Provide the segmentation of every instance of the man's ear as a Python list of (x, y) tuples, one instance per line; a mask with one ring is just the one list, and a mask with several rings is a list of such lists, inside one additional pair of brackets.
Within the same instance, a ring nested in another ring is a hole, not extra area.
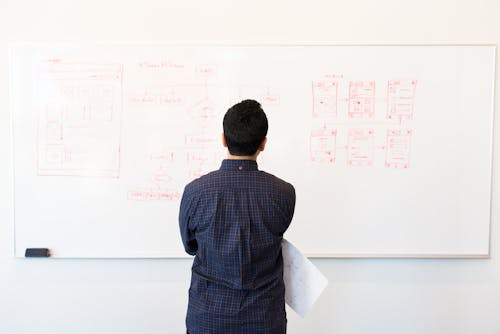
[(222, 134), (222, 143), (223, 147), (226, 147), (227, 149), (227, 143), (223, 132)]
[(265, 137), (262, 141), (258, 149), (258, 150), (262, 152), (263, 151), (264, 151), (266, 143), (267, 143), (267, 137)]

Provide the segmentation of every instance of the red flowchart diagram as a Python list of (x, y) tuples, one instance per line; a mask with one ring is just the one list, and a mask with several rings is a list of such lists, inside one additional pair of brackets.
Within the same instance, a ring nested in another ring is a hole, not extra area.
[(366, 117), (369, 118), (373, 116), (375, 112), (375, 81), (351, 81), (349, 84), (349, 95), (348, 100), (349, 106), (348, 113), (349, 117), (354, 118)]
[(122, 104), (121, 99), (123, 66), (118, 64), (84, 63), (66, 62), (60, 59), (52, 59), (40, 65), (38, 75), (41, 82), (37, 96), (39, 108), (37, 139), (37, 174), (43, 176), (73, 176), (118, 178), (120, 174), (120, 145)]
[[(384, 154), (384, 166), (388, 168), (401, 168), (406, 169), (410, 167), (412, 130), (391, 129), (387, 130), (377, 130), (369, 128), (352, 128), (344, 129), (332, 128), (328, 129), (324, 127), (319, 129), (312, 129), (310, 135), (310, 160), (315, 163), (326, 163), (333, 164), (337, 163), (341, 152), (345, 152), (346, 165), (350, 167), (375, 167), (377, 155)], [(377, 143), (377, 138), (383, 138), (384, 141)], [(340, 132), (344, 138), (339, 138)]]
[(127, 199), (133, 201), (170, 200), (179, 200), (181, 196), (183, 183), (179, 183), (179, 173), (184, 172), (190, 180), (200, 177), (213, 169), (214, 164), (218, 163), (221, 158), (210, 144), (213, 140), (207, 136), (188, 136), (191, 138), (202, 138), (201, 142), (198, 141), (188, 142), (185, 147), (168, 150), (164, 150), (153, 152), (149, 154), (149, 182), (141, 186), (135, 187), (128, 191)]
[[(118, 63), (72, 62), (61, 59), (50, 59), (40, 66), (38, 77), (40, 90), (37, 95), (39, 108), (36, 135), (36, 152), (37, 174), (43, 176), (64, 176), (120, 178), (121, 169), (123, 102), (127, 103), (128, 112), (135, 113), (136, 119), (150, 125), (145, 119), (166, 121), (170, 116), (182, 130), (174, 130), (176, 145), (165, 142), (164, 149), (158, 150), (147, 147), (150, 151), (148, 157), (142, 161), (148, 177), (125, 191), (127, 198), (133, 201), (160, 200), (179, 200), (182, 192), (179, 184), (199, 177), (210, 171), (220, 160), (220, 135), (208, 131), (223, 109), (221, 96), (228, 98), (255, 98), (271, 110), (287, 104), (279, 87), (271, 83), (259, 84), (237, 84), (227, 88), (230, 92), (225, 96), (218, 85), (219, 67), (213, 64), (188, 64), (172, 60), (138, 63), (138, 70), (145, 78), (154, 77), (156, 81), (127, 86), (128, 91), (124, 92), (123, 80), (124, 66)], [(309, 159), (312, 163), (362, 168), (377, 167), (409, 169), (411, 165), (411, 148), (415, 132), (412, 126), (415, 110), (417, 79), (365, 80), (349, 79), (341, 75), (328, 75), (312, 82), (307, 93), (312, 95), (311, 124), (309, 135)], [(176, 76), (164, 85), (157, 84), (161, 75), (168, 76), (171, 71), (190, 73), (186, 83), (179, 82)], [(148, 117), (140, 117), (148, 112)]]
[(353, 166), (373, 166), (374, 160), (374, 129), (349, 129), (348, 134), (348, 150), (347, 161), (348, 165)]
[(388, 82), (387, 93), (387, 117), (390, 119), (398, 118), (399, 119), (404, 118), (409, 119), (413, 119), (414, 105), (415, 93), (417, 82), (416, 80), (409, 80), (405, 81), (399, 80), (391, 80)]
[(387, 130), (387, 142), (385, 162), (386, 167), (405, 168), (409, 168), (410, 160), (411, 139), (412, 135), (412, 130)]
[(334, 163), (336, 158), (336, 141), (337, 131), (335, 130), (329, 129), (325, 128), (314, 130), (311, 131), (310, 140), (310, 157), (311, 161), (315, 162), (326, 163)]
[[(178, 81), (163, 85), (152, 85), (143, 92), (139, 91), (129, 91), (126, 95), (132, 111), (136, 114), (148, 113), (152, 119), (165, 119), (174, 118), (177, 127), (169, 129), (167, 123), (164, 135), (156, 134), (160, 138), (164, 138), (163, 149), (150, 152), (148, 161), (142, 161), (140, 165), (150, 165), (146, 172), (150, 174), (149, 182), (142, 182), (128, 192), (127, 198), (132, 201), (179, 200), (185, 183), (201, 176), (214, 169), (214, 165), (220, 161), (220, 157), (216, 150), (220, 145), (220, 135), (216, 135), (210, 130), (214, 120), (223, 109), (218, 98), (220, 91), (216, 79), (218, 75), (218, 66), (211, 64), (193, 64), (189, 66), (180, 62), (171, 61), (150, 63), (140, 65), (141, 70), (151, 72), (167, 74), (172, 71), (181, 70), (189, 72), (195, 81), (183, 83)], [(175, 133), (175, 138), (168, 137), (168, 131)], [(150, 146), (160, 145), (158, 140)], [(182, 67), (171, 64), (183, 64)]]
[(150, 173), (150, 182), (148, 186), (138, 187), (128, 191), (127, 198), (128, 200), (135, 201), (178, 200), (181, 198), (181, 189), (178, 189), (175, 184), (175, 177), (172, 171), (172, 166), (175, 162), (177, 158), (177, 153), (172, 151), (163, 150), (149, 153)]
[(338, 92), (338, 82), (334, 81), (326, 81), (321, 81), (313, 82), (312, 86), (313, 96), (313, 117), (330, 116), (337, 116)]
[[(415, 113), (414, 109), (417, 80), (387, 80), (387, 96), (376, 95), (376, 88), (377, 84), (375, 80), (361, 81), (346, 81), (342, 75), (337, 76), (326, 76), (325, 80), (313, 81), (312, 99), (313, 103), (312, 120), (318, 124), (310, 130), (310, 138), (309, 149), (311, 162), (318, 163), (338, 164), (340, 159), (349, 167), (373, 167), (377, 165), (382, 165), (387, 168), (396, 168), (409, 169), (411, 160), (411, 144), (414, 132), (410, 125)], [(340, 96), (346, 94), (344, 98)]]

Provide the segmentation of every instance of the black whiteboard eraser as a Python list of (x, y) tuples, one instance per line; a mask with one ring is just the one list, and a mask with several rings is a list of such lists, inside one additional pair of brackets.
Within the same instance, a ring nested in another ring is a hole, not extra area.
[(27, 248), (25, 253), (25, 257), (50, 257), (50, 252), (48, 248)]

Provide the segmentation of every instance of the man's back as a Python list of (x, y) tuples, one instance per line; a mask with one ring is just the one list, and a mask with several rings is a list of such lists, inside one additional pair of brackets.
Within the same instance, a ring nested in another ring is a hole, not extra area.
[(286, 317), (284, 305), (283, 262), (281, 252), (282, 237), (292, 219), (295, 203), (295, 192), (291, 185), (267, 173), (258, 170), (256, 161), (251, 160), (224, 160), (220, 169), (204, 176), (187, 185), (183, 197), (179, 218), (182, 238), (187, 252), (196, 256), (193, 263), (187, 322), (188, 330), (191, 334), (204, 333), (286, 333)]

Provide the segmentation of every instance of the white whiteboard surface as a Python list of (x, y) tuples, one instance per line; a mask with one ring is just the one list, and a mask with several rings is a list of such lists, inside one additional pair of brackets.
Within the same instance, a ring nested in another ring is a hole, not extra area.
[(49, 247), (54, 257), (121, 257), (185, 257), (180, 240), (177, 219), (180, 198), (184, 185), (194, 178), (218, 167), (225, 153), (220, 143), (222, 116), (230, 105), (248, 97), (261, 101), (270, 121), (267, 148), (259, 159), (259, 167), (294, 184), (297, 194), (296, 214), (286, 237), (308, 256), (355, 257), (480, 257), (489, 255), (492, 131), (495, 59), (495, 46), (207, 46), (19, 44), (11, 47), (11, 102), (14, 143), (14, 193), (16, 256), (23, 256), (27, 247)]

